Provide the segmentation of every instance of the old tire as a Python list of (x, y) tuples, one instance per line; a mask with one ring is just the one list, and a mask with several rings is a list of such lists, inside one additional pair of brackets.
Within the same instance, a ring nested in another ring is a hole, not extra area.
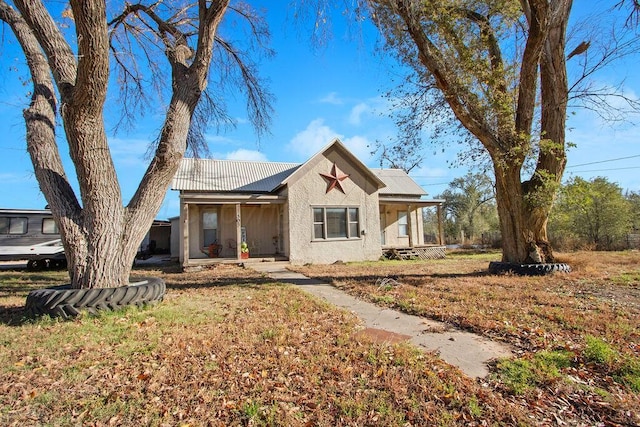
[(45, 266), (45, 261), (42, 259), (32, 259), (27, 262), (27, 269), (33, 271), (39, 271), (46, 267)]
[(520, 275), (527, 275), (531, 276), (540, 275), (544, 275), (559, 272), (567, 273), (571, 272), (571, 268), (568, 264), (562, 263), (523, 264), (502, 262), (490, 262), (489, 267), (489, 272), (492, 274), (503, 274), (510, 273)]
[(69, 318), (77, 316), (82, 310), (96, 315), (100, 310), (116, 310), (132, 305), (141, 306), (162, 301), (166, 290), (165, 282), (158, 278), (146, 278), (127, 286), (112, 288), (72, 289), (69, 284), (31, 291), (26, 298), (25, 313), (28, 317), (35, 317), (46, 315), (53, 317)]

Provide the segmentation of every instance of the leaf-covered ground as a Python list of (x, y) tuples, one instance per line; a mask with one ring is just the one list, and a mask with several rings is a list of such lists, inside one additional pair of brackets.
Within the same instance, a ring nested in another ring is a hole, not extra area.
[(450, 254), (446, 260), (423, 262), (393, 262), (301, 267), (297, 270), (313, 277), (323, 278), (353, 295), (407, 312), (444, 321), (455, 327), (466, 329), (512, 344), (518, 356), (515, 360), (497, 363), (489, 385), (495, 392), (502, 391), (523, 408), (542, 415), (544, 422), (549, 424), (618, 425), (640, 425), (640, 279), (640, 253), (636, 251), (611, 253), (599, 252), (583, 252), (561, 256), (561, 260), (573, 266), (573, 272), (542, 277), (496, 276), (485, 273), (489, 261), (499, 259), (498, 253), (468, 255), (463, 253)]
[(309, 266), (302, 268), (307, 274), (326, 278), (345, 290), (381, 304), (435, 318), (512, 343), (519, 355), (515, 360), (496, 362), (492, 378), (474, 382), (432, 355), (402, 343), (394, 345), (372, 341), (351, 314), (335, 309), (291, 286), (274, 283), (252, 271), (235, 266), (222, 266), (196, 273), (179, 273), (177, 266), (134, 271), (139, 275), (158, 275), (166, 280), (169, 290), (163, 303), (145, 310), (130, 310), (66, 322), (50, 320), (25, 321), (21, 314), (25, 296), (31, 289), (65, 282), (65, 273), (0, 270), (0, 425), (150, 425), (155, 426), (192, 425), (381, 426), (476, 425), (638, 425), (640, 367), (638, 361), (640, 257), (637, 253), (567, 255), (575, 273), (538, 278), (484, 275), (488, 261), (497, 255), (451, 255), (443, 261)]
[(357, 334), (358, 322), (350, 313), (334, 309), (291, 286), (269, 283), (257, 274), (234, 266), (222, 266), (198, 273), (180, 274), (163, 271), (137, 271), (164, 277), (170, 287), (164, 303), (145, 310), (132, 310), (63, 322), (44, 319), (30, 323), (20, 319), (19, 309), (28, 290), (42, 285), (49, 273), (60, 283), (65, 277), (59, 273), (0, 272), (2, 321), (0, 328), (0, 425), (188, 426), (267, 425), (298, 426), (383, 425), (387, 426), (424, 425), (482, 425), (491, 422), (529, 424), (525, 412), (507, 400), (467, 378), (435, 357), (403, 344), (394, 346), (371, 342), (366, 335)]

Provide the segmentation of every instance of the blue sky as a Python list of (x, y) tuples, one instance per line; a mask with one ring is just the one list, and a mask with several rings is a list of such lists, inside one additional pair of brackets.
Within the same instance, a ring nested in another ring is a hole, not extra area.
[[(267, 79), (270, 89), (276, 98), (271, 132), (258, 141), (246, 119), (242, 99), (230, 100), (231, 113), (237, 120), (237, 128), (218, 134), (213, 126), (206, 136), (213, 158), (294, 162), (303, 162), (337, 136), (360, 158), (371, 167), (379, 167), (369, 148), (377, 140), (389, 140), (397, 133), (393, 123), (386, 115), (388, 105), (383, 95), (400, 78), (392, 60), (378, 53), (376, 34), (367, 26), (360, 32), (338, 20), (333, 22), (334, 36), (323, 49), (312, 49), (305, 27), (296, 26), (285, 7), (277, 8), (265, 1), (276, 57), (261, 62), (261, 75)], [(570, 149), (565, 179), (576, 176), (588, 179), (602, 175), (627, 190), (640, 191), (640, 140), (637, 126), (631, 125), (613, 127), (589, 111), (576, 111), (568, 121), (568, 140), (577, 145)], [(25, 73), (12, 70), (23, 62), (12, 46), (5, 44), (1, 51), (0, 124), (6, 134), (0, 145), (0, 178), (4, 184), (0, 190), (0, 208), (43, 208), (46, 204), (34, 176), (24, 140), (24, 125), (21, 113), (26, 101), (25, 92), (28, 88), (17, 78)], [(159, 115), (151, 113), (133, 130), (111, 136), (111, 149), (118, 171), (125, 201), (133, 194), (138, 181), (146, 168), (145, 155), (149, 141), (153, 140), (161, 124), (152, 120)], [(451, 169), (447, 163), (456, 157), (457, 144), (453, 143), (444, 151), (428, 145), (425, 160), (419, 169), (412, 171), (412, 175), (432, 197), (445, 190), (448, 183), (468, 172), (465, 168)], [(636, 98), (640, 95), (640, 77), (635, 76), (639, 57), (597, 75), (598, 82), (613, 84), (625, 79), (624, 91), (627, 95)], [(170, 190), (157, 217), (164, 219), (178, 214), (178, 196)], [(576, 14), (586, 13), (583, 2), (575, 2)]]

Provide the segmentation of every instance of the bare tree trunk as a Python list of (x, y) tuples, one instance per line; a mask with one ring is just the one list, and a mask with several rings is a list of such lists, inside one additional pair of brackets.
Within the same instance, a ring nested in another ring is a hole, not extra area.
[[(200, 2), (198, 9), (199, 28), (197, 48), (193, 50), (178, 32), (174, 32), (175, 44), (167, 37), (167, 58), (172, 67), (173, 93), (154, 157), (128, 207), (124, 205), (104, 126), (104, 107), (109, 81), (109, 35), (105, 2), (74, 0), (70, 2), (77, 34), (77, 56), (75, 55), (41, 0), (15, 0), (18, 11), (0, 0), (0, 20), (9, 24), (20, 43), (28, 63), (34, 87), (31, 103), (24, 113), (27, 135), (27, 145), (40, 187), (60, 228), (72, 286), (76, 288), (116, 287), (128, 284), (132, 264), (140, 243), (150, 227), (183, 156), (193, 114), (206, 85), (213, 54), (215, 33), (230, 1)], [(56, 142), (56, 85), (60, 98), (60, 112), (80, 188), (81, 203), (77, 198), (66, 176)]]
[(522, 193), (520, 174), (520, 169), (509, 166), (500, 161), (493, 161), (496, 180), (496, 201), (499, 219), (502, 238), (502, 260), (505, 262), (522, 262), (527, 256), (527, 246), (524, 239), (523, 220)]

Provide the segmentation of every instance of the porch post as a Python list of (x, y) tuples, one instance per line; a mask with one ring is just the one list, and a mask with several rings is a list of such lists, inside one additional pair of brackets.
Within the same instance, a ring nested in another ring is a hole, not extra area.
[(183, 266), (188, 265), (190, 255), (189, 252), (189, 203), (183, 203), (181, 211), (181, 218), (182, 240), (182, 244)]
[(418, 246), (424, 244), (424, 237), (420, 235), (421, 225), (419, 220), (419, 216), (418, 212), (422, 209), (418, 206), (417, 205), (414, 211), (415, 222), (416, 236), (416, 240), (415, 244)]
[(408, 229), (409, 247), (413, 249), (413, 229), (412, 224), (411, 209), (411, 205), (407, 205), (407, 225)]
[(242, 223), (241, 218), (241, 207), (240, 203), (235, 203), (236, 213), (236, 243), (237, 241), (236, 248), (236, 257), (238, 260), (241, 259), (241, 246), (242, 242), (241, 223)]
[(438, 244), (440, 245), (444, 245), (444, 233), (442, 215), (442, 203), (438, 203), (437, 207), (437, 211), (438, 233)]

